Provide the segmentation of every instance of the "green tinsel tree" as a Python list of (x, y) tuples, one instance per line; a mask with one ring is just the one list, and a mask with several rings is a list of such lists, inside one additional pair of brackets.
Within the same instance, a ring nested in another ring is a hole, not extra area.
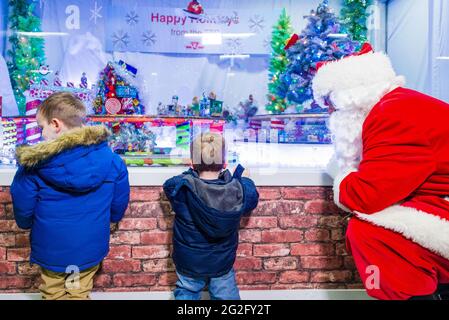
[(279, 98), (278, 89), (280, 83), (279, 76), (285, 71), (288, 61), (284, 48), (288, 39), (289, 39), (292, 33), (291, 21), (284, 8), (277, 23), (273, 28), (271, 44), (272, 51), (269, 69), (268, 98), (268, 103), (266, 106), (266, 110), (271, 113), (278, 113), (283, 112), (286, 108), (286, 99)]
[(9, 41), (11, 46), (7, 53), (9, 57), (8, 66), (12, 85), (19, 110), (20, 115), (26, 115), (24, 91), (28, 89), (30, 78), (37, 82), (41, 80), (41, 75), (37, 71), (41, 65), (45, 63), (44, 43), (44, 39), (40, 37), (32, 36), (32, 32), (41, 32), (41, 20), (33, 14), (35, 4), (30, 4), (25, 0), (10, 0), (9, 3), (10, 12), (9, 19), (10, 24), (9, 27), (11, 34)]
[(372, 1), (370, 0), (343, 0), (343, 7), (341, 11), (341, 20), (344, 27), (352, 36), (353, 40), (358, 41), (363, 43), (367, 41), (367, 30), (366, 23), (368, 15), (366, 9), (371, 5)]

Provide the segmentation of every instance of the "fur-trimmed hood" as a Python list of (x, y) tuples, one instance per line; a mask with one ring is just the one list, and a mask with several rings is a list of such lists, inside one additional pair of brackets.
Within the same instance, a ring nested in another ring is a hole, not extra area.
[(72, 192), (86, 192), (101, 185), (102, 183), (110, 178), (112, 164), (114, 155), (108, 145), (107, 140), (109, 133), (108, 129), (102, 126), (94, 126), (90, 127), (84, 127), (71, 130), (52, 141), (41, 143), (35, 146), (25, 147), (17, 149), (17, 157), (19, 165), (36, 173), (38, 177), (53, 186), (61, 190)]
[(382, 97), (398, 87), (405, 85), (405, 78), (401, 76), (397, 76), (387, 55), (381, 52), (369, 53), (358, 56), (350, 56), (337, 61), (330, 62), (319, 69), (313, 80), (313, 86), (314, 98), (321, 103), (324, 97), (328, 96), (338, 110), (357, 110), (365, 113), (369, 112), (372, 108)]
[(63, 134), (56, 139), (48, 142), (43, 142), (34, 146), (26, 146), (17, 148), (16, 154), (18, 163), (22, 166), (29, 168), (35, 167), (44, 161), (66, 150), (79, 146), (86, 146), (98, 144), (106, 140), (110, 134), (109, 130), (103, 126), (90, 126), (73, 129)]

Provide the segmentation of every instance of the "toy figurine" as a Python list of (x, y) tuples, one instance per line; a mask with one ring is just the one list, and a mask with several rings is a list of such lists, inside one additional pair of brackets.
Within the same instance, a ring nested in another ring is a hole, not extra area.
[(87, 90), (88, 86), (88, 82), (87, 79), (86, 74), (84, 71), (82, 74), (80, 88), (86, 88)]

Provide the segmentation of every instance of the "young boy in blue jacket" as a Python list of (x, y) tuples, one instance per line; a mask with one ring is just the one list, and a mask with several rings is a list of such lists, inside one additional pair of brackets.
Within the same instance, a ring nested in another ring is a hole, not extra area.
[(31, 229), (30, 239), (31, 247), (30, 262), (41, 266), (41, 275), (43, 283), (39, 288), (44, 299), (88, 299), (93, 286), (93, 278), (99, 267), (109, 250), (110, 224), (121, 220), (127, 207), (130, 193), (127, 168), (121, 158), (113, 153), (108, 146), (107, 139), (110, 132), (103, 126), (84, 126), (83, 121), (86, 115), (85, 105), (71, 93), (56, 93), (44, 101), (38, 109), (37, 121), (42, 130), (42, 136), (46, 141), (34, 146), (22, 147), (17, 150), (18, 169), (11, 187), (14, 213), (17, 225), (23, 229)]
[(176, 268), (178, 279), (174, 293), (175, 298), (181, 300), (197, 300), (201, 298), (201, 291), (207, 284), (211, 299), (236, 300), (240, 299), (239, 292), (236, 282), (233, 267), (235, 261), (238, 244), (238, 233), (241, 217), (251, 212), (257, 205), (259, 196), (256, 188), (252, 180), (242, 176), (244, 169), (239, 165), (232, 175), (228, 170), (224, 170), (225, 141), (221, 135), (213, 133), (201, 134), (191, 145), (192, 163), (192, 168), (180, 175), (167, 180), (163, 187), (175, 213), (175, 219), (173, 233), (173, 258)]

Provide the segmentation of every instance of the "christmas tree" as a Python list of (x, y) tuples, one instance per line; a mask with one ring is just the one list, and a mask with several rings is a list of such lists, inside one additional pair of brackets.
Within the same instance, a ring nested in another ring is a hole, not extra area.
[(367, 9), (371, 4), (372, 0), (344, 0), (343, 7), (341, 11), (341, 19), (342, 23), (347, 31), (351, 34), (353, 39), (360, 42), (367, 42), (367, 29), (366, 24), (368, 15), (367, 13)]
[(8, 62), (8, 67), (14, 92), (18, 106), (20, 115), (25, 115), (25, 98), (23, 93), (28, 89), (30, 80), (35, 82), (39, 82), (42, 76), (37, 71), (41, 65), (45, 63), (44, 44), (44, 40), (40, 37), (33, 36), (33, 32), (41, 32), (41, 22), (39, 18), (34, 15), (34, 4), (30, 4), (25, 0), (10, 0), (9, 3), (11, 12), (9, 18), (11, 35), (9, 39), (11, 46), (7, 53), (10, 59)]
[(283, 112), (286, 108), (286, 102), (285, 98), (280, 98), (278, 92), (280, 84), (281, 85), (279, 77), (286, 69), (288, 62), (284, 48), (286, 42), (289, 38), (292, 32), (290, 19), (284, 8), (277, 23), (273, 28), (271, 44), (272, 51), (269, 69), (268, 98), (269, 102), (266, 106), (266, 110), (271, 113)]
[(312, 10), (310, 14), (304, 17), (308, 19), (308, 23), (306, 27), (293, 43), (289, 41), (291, 45), (287, 50), (287, 57), (289, 61), (286, 70), (280, 77), (282, 85), (279, 88), (279, 93), (281, 98), (287, 98), (289, 103), (302, 106), (306, 112), (321, 112), (325, 110), (313, 101), (312, 82), (313, 78), (316, 73), (316, 64), (321, 61), (337, 60), (354, 52), (359, 48), (359, 43), (352, 41), (347, 34), (342, 33), (341, 26), (336, 16), (328, 5), (328, 1), (325, 0), (318, 6), (317, 10)]

